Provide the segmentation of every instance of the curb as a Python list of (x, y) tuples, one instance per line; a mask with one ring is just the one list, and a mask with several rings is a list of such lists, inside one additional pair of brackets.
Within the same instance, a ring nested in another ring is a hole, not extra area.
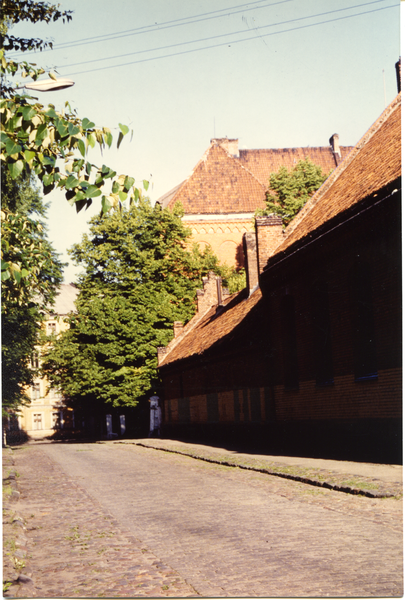
[(321, 481), (307, 477), (282, 472), (267, 468), (248, 466), (241, 464), (237, 464), (227, 461), (199, 455), (179, 450), (164, 448), (138, 442), (129, 442), (142, 447), (187, 456), (199, 460), (215, 464), (263, 473), (303, 483), (314, 486), (341, 492), (348, 494), (364, 496), (370, 498), (392, 498), (397, 495), (388, 491), (370, 490), (337, 484), (333, 484), (326, 481)]

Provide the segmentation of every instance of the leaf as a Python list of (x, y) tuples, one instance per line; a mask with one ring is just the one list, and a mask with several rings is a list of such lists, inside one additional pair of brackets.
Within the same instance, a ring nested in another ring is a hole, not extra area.
[(124, 137), (129, 131), (129, 127), (120, 123), (119, 122), (119, 126), (121, 131)]
[(117, 143), (117, 149), (119, 148), (124, 136), (122, 132), (120, 132), (119, 135)]
[(78, 147), (80, 152), (83, 157), (85, 157), (86, 152), (86, 148), (84, 143), (82, 139), (78, 140)]
[(53, 71), (49, 71), (48, 76), (49, 74), (49, 76), (52, 80), (57, 81), (57, 78), (54, 72)]
[(94, 185), (90, 185), (85, 192), (85, 198), (90, 199), (88, 198), (93, 198), (101, 195), (102, 194), (101, 190)]
[(21, 150), (21, 146), (17, 144), (10, 138), (9, 137), (6, 143), (6, 148), (7, 154), (11, 156), (12, 155), (17, 154), (22, 151)]
[(103, 196), (102, 199), (102, 212), (104, 213), (108, 212), (112, 205), (109, 199), (105, 196)]
[(129, 191), (134, 184), (135, 183), (135, 179), (131, 177), (127, 176), (125, 179), (124, 185), (124, 189), (127, 191)]
[(149, 181), (145, 180), (143, 180), (143, 186), (146, 192), (148, 190), (149, 186)]
[(36, 113), (33, 107), (29, 106), (25, 107), (24, 107), (21, 112), (25, 121), (29, 121), (32, 120)]
[(89, 133), (87, 136), (87, 140), (89, 145), (93, 148), (95, 147), (96, 142), (96, 138), (94, 134), (93, 133)]
[(128, 194), (126, 192), (120, 191), (118, 193), (119, 197), (122, 202), (126, 202), (125, 201), (127, 198)]
[(88, 118), (84, 118), (82, 121), (82, 127), (84, 130), (91, 129), (95, 127), (95, 123), (91, 122)]
[(8, 163), (8, 167), (12, 178), (15, 179), (21, 174), (24, 168), (24, 164), (22, 160), (18, 160), (18, 161), (12, 163)]
[(35, 156), (35, 152), (29, 150), (25, 150), (24, 152), (24, 156), (29, 166), (32, 167), (32, 163), (33, 159)]

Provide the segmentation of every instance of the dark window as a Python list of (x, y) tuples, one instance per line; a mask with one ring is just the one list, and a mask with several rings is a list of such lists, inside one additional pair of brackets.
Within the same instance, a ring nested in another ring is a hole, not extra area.
[(250, 390), (250, 398), (251, 418), (252, 422), (261, 422), (261, 407), (260, 388), (254, 388)]
[(373, 379), (377, 379), (376, 344), (374, 326), (372, 293), (371, 276), (368, 267), (363, 263), (359, 263), (352, 274), (351, 281), (353, 316), (353, 330), (355, 379), (358, 381)]
[(293, 389), (299, 387), (298, 365), (297, 352), (295, 313), (295, 304), (293, 296), (287, 294), (282, 300), (281, 304), (282, 326), (282, 340), (283, 352), (284, 374), (284, 381), (286, 389)]
[(333, 368), (332, 355), (331, 332), (328, 293), (328, 288), (326, 282), (318, 281), (312, 287), (312, 314), (314, 342), (314, 351), (315, 371), (316, 385), (321, 386), (333, 384)]
[(208, 422), (218, 422), (219, 420), (218, 393), (208, 393), (207, 396), (207, 416)]

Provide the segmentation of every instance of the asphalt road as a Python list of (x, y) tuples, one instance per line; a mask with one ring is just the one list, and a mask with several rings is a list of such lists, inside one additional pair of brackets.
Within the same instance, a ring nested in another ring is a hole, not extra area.
[(124, 530), (128, 531), (162, 561), (177, 571), (201, 596), (311, 596), (391, 596), (402, 596), (402, 545), (401, 502), (393, 499), (373, 499), (348, 495), (270, 476), (197, 461), (191, 458), (130, 445), (98, 444), (45, 444), (40, 447), (65, 473), (108, 511)]

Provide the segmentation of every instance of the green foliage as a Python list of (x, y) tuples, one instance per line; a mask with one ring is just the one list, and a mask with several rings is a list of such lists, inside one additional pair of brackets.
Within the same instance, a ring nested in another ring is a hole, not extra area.
[(52, 43), (35, 38), (22, 38), (13, 36), (8, 34), (8, 28), (21, 21), (28, 21), (32, 23), (43, 21), (47, 23), (61, 19), (65, 22), (71, 19), (72, 11), (65, 11), (61, 12), (58, 5), (53, 5), (46, 2), (41, 2), (34, 0), (2, 0), (1, 4), (2, 16), (2, 21), (7, 25), (2, 32), (1, 47), (8, 51), (15, 51), (42, 50), (48, 47), (52, 48)]
[[(98, 167), (87, 159), (88, 149), (97, 145), (102, 149), (113, 145), (113, 136), (109, 128), (99, 128), (88, 118), (81, 119), (66, 101), (63, 111), (50, 104), (44, 106), (31, 96), (18, 93), (17, 89), (9, 84), (6, 77), (29, 77), (35, 80), (46, 71), (32, 63), (7, 60), (5, 50), (28, 50), (33, 46), (42, 48), (46, 42), (13, 38), (6, 32), (0, 52), (0, 69), (2, 80), (3, 99), (0, 104), (1, 121), (0, 158), (14, 180), (27, 169), (35, 173), (41, 183), (43, 193), (47, 194), (56, 188), (64, 189), (66, 198), (79, 211), (90, 206), (94, 198), (100, 197), (102, 210), (106, 212), (112, 208), (119, 208), (127, 199), (130, 203), (142, 195), (141, 190), (135, 187), (135, 179), (126, 175), (120, 175), (105, 165)], [(2, 0), (3, 12), (3, 27), (24, 20), (32, 22), (71, 19), (70, 12), (60, 12), (57, 6), (44, 2), (35, 2), (31, 0)], [(125, 125), (119, 124), (118, 148), (130, 129)], [(147, 190), (149, 183), (143, 180), (143, 188)], [(62, 161), (65, 168), (59, 167)], [(54, 73), (49, 76), (54, 79)]]
[(84, 266), (84, 272), (79, 279), (80, 294), (76, 303), (78, 312), (70, 318), (70, 329), (58, 338), (43, 360), (43, 370), (54, 386), (61, 388), (66, 396), (79, 406), (100, 402), (119, 405), (135, 406), (138, 400), (157, 385), (157, 348), (168, 344), (173, 335), (173, 321), (187, 322), (194, 314), (196, 306), (196, 289), (201, 287), (201, 279), (211, 270), (220, 275), (221, 269), (216, 258), (209, 249), (200, 254), (196, 244), (189, 250), (187, 244), (190, 233), (184, 226), (177, 210), (172, 212), (159, 206), (154, 207), (145, 199), (119, 212), (92, 218), (90, 235), (84, 235), (81, 243), (74, 246), (71, 253), (76, 263)]
[(39, 328), (45, 309), (53, 300), (58, 286), (62, 279), (62, 264), (46, 237), (46, 229), (41, 219), (46, 216), (46, 209), (31, 177), (26, 172), (16, 180), (12, 180), (6, 171), (2, 173), (2, 209), (1, 213), (2, 253), (2, 393), (3, 409), (14, 409), (28, 401), (24, 388), (32, 383), (35, 373), (30, 366), (30, 358), (38, 341)]
[(328, 176), (323, 174), (322, 169), (307, 158), (298, 162), (296, 166), (290, 171), (282, 165), (277, 173), (271, 173), (269, 180), (269, 189), (266, 195), (266, 209), (257, 212), (256, 214), (261, 215), (277, 214), (282, 216), (283, 224), (287, 225), (301, 209), (314, 192), (320, 187)]

